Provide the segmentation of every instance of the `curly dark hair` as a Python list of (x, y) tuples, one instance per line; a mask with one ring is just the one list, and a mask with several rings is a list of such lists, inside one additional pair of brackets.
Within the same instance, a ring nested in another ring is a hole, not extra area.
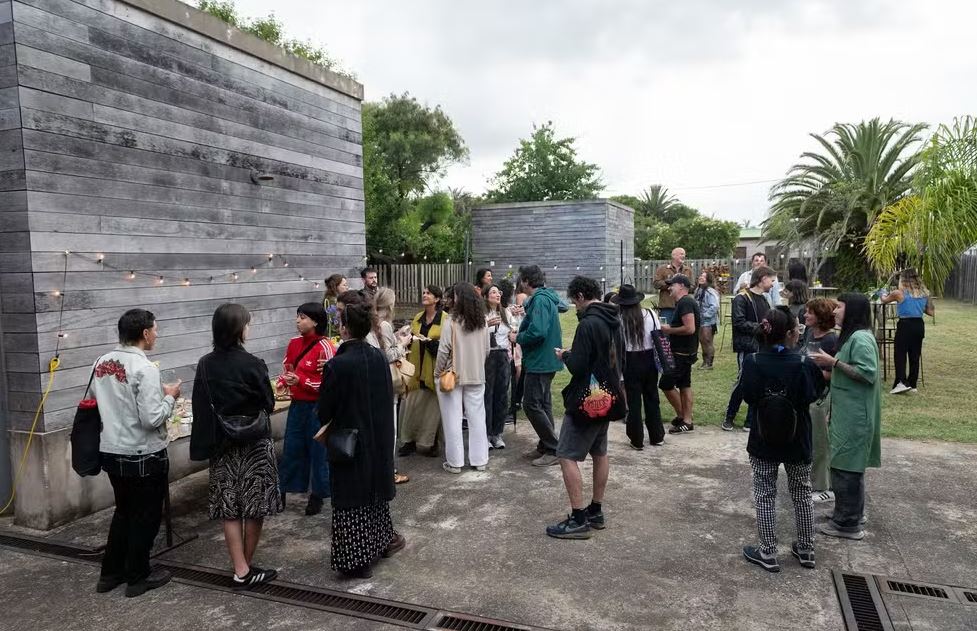
[(453, 286), (454, 304), (451, 314), (454, 321), (461, 322), (463, 330), (472, 332), (485, 327), (485, 309), (484, 302), (475, 291), (475, 287), (469, 282), (459, 282)]
[(502, 298), (501, 303), (503, 307), (507, 307), (511, 304), (514, 292), (515, 292), (515, 286), (510, 279), (503, 277), (498, 281), (497, 285), (502, 293)]
[(583, 276), (577, 275), (569, 282), (567, 290), (567, 299), (574, 299), (578, 294), (585, 300), (601, 300), (602, 295), (600, 286), (596, 280)]

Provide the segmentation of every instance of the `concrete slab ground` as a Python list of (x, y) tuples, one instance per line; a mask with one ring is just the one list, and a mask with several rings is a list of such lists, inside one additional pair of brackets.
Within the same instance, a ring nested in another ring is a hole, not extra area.
[[(291, 497), (284, 514), (268, 520), (257, 563), (279, 569), (284, 580), (556, 629), (636, 630), (641, 629), (844, 629), (830, 569), (883, 574), (927, 582), (977, 587), (977, 507), (974, 500), (976, 445), (884, 440), (882, 469), (868, 473), (868, 536), (861, 542), (817, 538), (817, 570), (803, 570), (789, 554), (794, 522), (785, 487), (778, 498), (782, 572), (775, 576), (743, 561), (740, 550), (756, 538), (744, 433), (705, 429), (668, 439), (665, 447), (629, 450), (621, 423), (611, 425), (611, 478), (604, 505), (609, 527), (586, 542), (548, 539), (542, 530), (568, 510), (558, 467), (534, 468), (521, 455), (535, 444), (529, 424), (521, 422), (516, 433), (506, 433), (507, 450), (492, 453), (489, 471), (450, 475), (440, 470), (440, 460), (416, 456), (400, 459), (400, 469), (412, 477), (392, 505), (395, 523), (410, 541), (405, 551), (379, 565), (370, 581), (340, 581), (329, 569), (330, 514), (305, 518), (303, 497)], [(384, 629), (384, 625), (202, 589), (171, 585), (135, 600), (93, 594), (97, 571), (92, 567), (0, 550), (0, 628), (130, 629), (153, 623), (167, 629), (229, 628)], [(167, 554), (165, 558), (219, 568), (229, 567), (219, 527), (206, 520), (206, 472), (172, 486), (178, 533), (198, 533), (200, 538)], [(53, 539), (95, 545), (103, 542), (111, 514), (110, 509), (46, 534)], [(925, 608), (908, 604), (903, 613), (921, 616)], [(977, 606), (971, 623), (960, 628), (977, 628)]]

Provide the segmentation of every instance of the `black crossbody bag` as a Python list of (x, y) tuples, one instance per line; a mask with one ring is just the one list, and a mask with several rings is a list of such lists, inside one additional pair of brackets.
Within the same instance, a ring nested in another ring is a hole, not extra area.
[(204, 362), (200, 361), (200, 367), (204, 373), (201, 377), (207, 390), (208, 401), (215, 418), (229, 440), (236, 443), (251, 443), (271, 436), (271, 430), (270, 417), (264, 409), (260, 410), (257, 415), (222, 415), (218, 413), (214, 405), (210, 387), (204, 368)]

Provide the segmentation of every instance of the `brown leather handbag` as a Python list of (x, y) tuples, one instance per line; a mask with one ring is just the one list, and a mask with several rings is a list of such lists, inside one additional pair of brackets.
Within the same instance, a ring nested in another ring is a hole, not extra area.
[(451, 392), (456, 386), (457, 375), (455, 371), (454, 361), (455, 357), (455, 328), (457, 323), (452, 319), (450, 324), (451, 332), (451, 347), (449, 353), (449, 364), (439, 377), (439, 387), (442, 392)]

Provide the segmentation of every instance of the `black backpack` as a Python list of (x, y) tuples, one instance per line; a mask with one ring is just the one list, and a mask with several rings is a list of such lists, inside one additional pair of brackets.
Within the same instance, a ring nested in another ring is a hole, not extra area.
[(778, 380), (772, 379), (773, 383), (765, 387), (763, 396), (756, 405), (754, 422), (759, 436), (768, 446), (775, 448), (784, 448), (794, 443), (797, 437), (799, 420), (796, 410), (788, 395), (787, 387)]

